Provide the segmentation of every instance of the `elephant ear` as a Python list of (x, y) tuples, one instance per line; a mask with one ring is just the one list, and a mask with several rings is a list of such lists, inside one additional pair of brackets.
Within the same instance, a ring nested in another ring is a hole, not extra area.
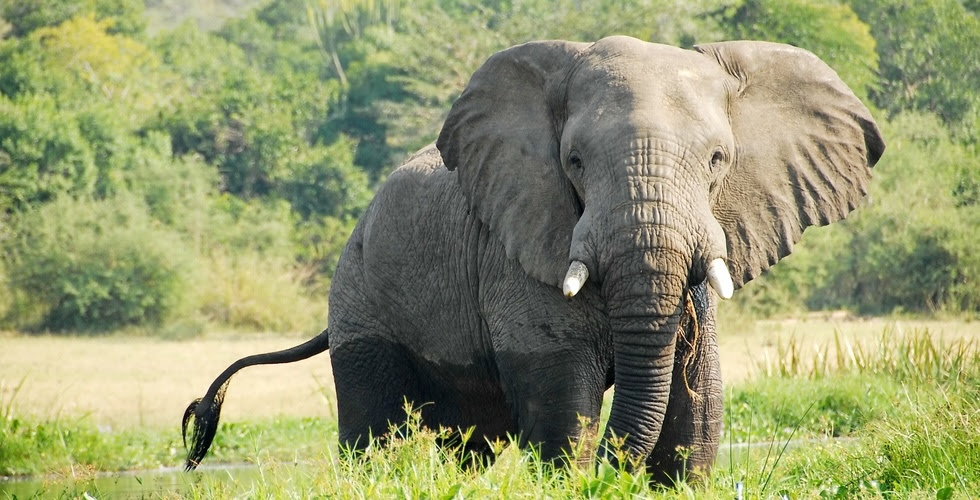
[(559, 158), (560, 114), (555, 112), (563, 102), (564, 78), (575, 55), (589, 45), (568, 42), (544, 41), (523, 44), (495, 54), (475, 73), (464, 91), (452, 107), (437, 141), (437, 146), (448, 169), (456, 172), (459, 185), (472, 210), (503, 243), (509, 257), (517, 260), (530, 275), (545, 283), (559, 286), (568, 265), (568, 254), (573, 230), (581, 212), (573, 187), (563, 172)]
[(841, 219), (854, 209), (865, 195), (873, 166), (881, 156), (885, 146), (878, 128), (869, 111), (830, 67), (810, 52), (787, 45), (764, 42), (738, 41), (699, 45), (696, 50), (716, 59), (739, 83), (731, 101), (730, 118), (736, 145), (733, 162), (716, 195), (713, 211), (726, 234), (729, 265), (735, 286), (739, 287), (758, 276), (790, 252), (807, 226), (828, 224)]

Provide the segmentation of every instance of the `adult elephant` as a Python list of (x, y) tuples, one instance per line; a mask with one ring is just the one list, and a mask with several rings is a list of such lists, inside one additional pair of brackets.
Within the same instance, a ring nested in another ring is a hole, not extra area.
[(600, 452), (611, 456), (609, 442), (614, 435), (630, 456), (642, 459), (660, 478), (710, 469), (721, 431), (722, 394), (715, 326), (716, 303), (787, 255), (806, 227), (840, 220), (859, 203), (885, 145), (869, 112), (829, 66), (807, 51), (781, 44), (741, 41), (701, 45), (693, 51), (613, 36), (592, 44), (549, 41), (526, 43), (495, 54), (478, 70), (453, 106), (434, 147), (425, 148), (389, 176), (354, 231), (338, 265), (331, 290), (329, 330), (295, 349), (245, 358), (233, 364), (184, 415), (196, 425), (186, 466), (193, 469), (204, 456), (216, 429), (222, 394), (230, 376), (243, 366), (298, 360), (329, 349), (337, 390), (341, 444), (357, 449), (405, 419), (404, 399), (419, 407), (426, 426), (476, 429), (469, 446), (479, 452), (487, 441), (515, 433), (523, 445), (537, 445), (544, 459), (557, 459), (582, 432), (579, 415), (597, 421), (604, 391), (615, 382), (616, 390)]

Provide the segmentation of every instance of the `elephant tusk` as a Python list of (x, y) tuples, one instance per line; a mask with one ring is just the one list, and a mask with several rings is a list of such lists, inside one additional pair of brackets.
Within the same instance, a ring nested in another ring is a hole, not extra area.
[(709, 284), (718, 294), (722, 299), (730, 299), (734, 293), (734, 288), (729, 269), (725, 263), (721, 258), (717, 258), (709, 263), (707, 273)]
[(589, 276), (589, 271), (585, 264), (576, 260), (570, 264), (563, 283), (563, 293), (568, 298), (574, 297), (580, 290)]

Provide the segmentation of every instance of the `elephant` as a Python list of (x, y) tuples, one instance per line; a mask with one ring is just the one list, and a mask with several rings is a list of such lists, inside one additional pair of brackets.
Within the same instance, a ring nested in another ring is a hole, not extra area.
[[(450, 110), (436, 141), (413, 155), (386, 178), (356, 226), (338, 262), (329, 295), (329, 327), (310, 341), (290, 349), (247, 357), (232, 364), (184, 414), (183, 431), (194, 421), (186, 467), (193, 470), (205, 455), (215, 433), (225, 388), (231, 376), (245, 366), (301, 360), (328, 350), (336, 387), (340, 444), (359, 451), (406, 419), (405, 401), (419, 409), (424, 426), (473, 431), (465, 449), (491, 460), (488, 442), (513, 436), (521, 447), (533, 447), (544, 460), (565, 462), (573, 445), (595, 436), (593, 460), (627, 461), (665, 482), (677, 477), (702, 477), (710, 472), (722, 432), (722, 387), (715, 317), (717, 304), (789, 254), (805, 228), (839, 221), (860, 204), (885, 145), (871, 112), (828, 65), (807, 50), (768, 41), (727, 41), (682, 48), (615, 35), (595, 42), (533, 41), (494, 53), (474, 74)], [(615, 384), (611, 410), (602, 437), (596, 434), (604, 392)]]

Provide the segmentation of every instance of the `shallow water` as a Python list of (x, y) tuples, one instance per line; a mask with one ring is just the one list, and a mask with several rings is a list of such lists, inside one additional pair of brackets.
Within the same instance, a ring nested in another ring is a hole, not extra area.
[(193, 474), (184, 473), (182, 468), (173, 467), (150, 470), (103, 473), (74, 478), (67, 478), (62, 476), (11, 478), (0, 478), (0, 498), (47, 498), (58, 497), (81, 498), (139, 498), (159, 496), (163, 494), (181, 494), (189, 491), (194, 484), (206, 479), (214, 479), (233, 482), (249, 482), (261, 478), (261, 472), (257, 466), (242, 464), (222, 464), (200, 468)]

